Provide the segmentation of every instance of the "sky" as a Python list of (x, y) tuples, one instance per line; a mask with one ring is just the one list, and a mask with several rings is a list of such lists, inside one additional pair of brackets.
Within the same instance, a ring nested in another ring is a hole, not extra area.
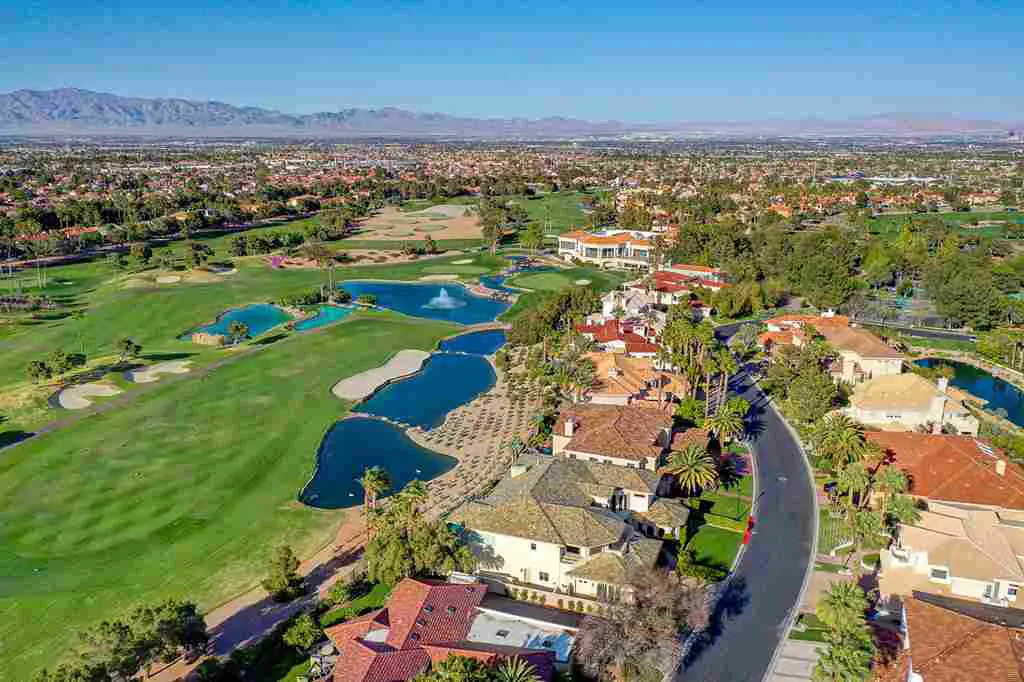
[(638, 122), (723, 121), (818, 118), (845, 119), (890, 112), (1021, 121), (1024, 116), (1024, 2), (865, 1), (846, 3), (808, 2), (580, 2), (437, 2), (317, 2), (180, 0), (176, 3), (73, 0), (0, 0), (0, 91), (77, 87), (129, 96), (209, 99), (299, 113), (385, 106), (477, 117), (567, 117)]

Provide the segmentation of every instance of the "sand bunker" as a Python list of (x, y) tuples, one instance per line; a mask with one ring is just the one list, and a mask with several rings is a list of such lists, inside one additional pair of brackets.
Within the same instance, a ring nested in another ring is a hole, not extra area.
[(122, 392), (118, 387), (108, 383), (94, 382), (70, 387), (61, 391), (57, 397), (58, 404), (65, 409), (76, 410), (87, 408), (92, 404), (91, 397), (106, 397), (116, 395)]
[(160, 284), (170, 284), (177, 283), (181, 281), (181, 276), (175, 275), (163, 275), (157, 277), (155, 281)]
[(468, 259), (463, 259), (452, 261), (452, 263), (450, 264), (457, 265), (461, 265), (472, 264), (475, 260), (471, 258)]
[(406, 215), (420, 217), (427, 217), (444, 216), (450, 218), (463, 217), (469, 207), (465, 205), (442, 204), (429, 207), (420, 211), (411, 212)]
[(583, 286), (591, 284), (591, 280), (587, 279), (578, 279), (574, 281), (575, 286), (576, 285)]
[(151, 383), (159, 380), (161, 374), (182, 374), (190, 371), (191, 360), (177, 360), (158, 363), (147, 367), (136, 370), (127, 371), (124, 375), (127, 380), (137, 383)]
[(421, 276), (418, 281), (446, 281), (457, 280), (460, 276), (456, 274), (431, 274), (429, 275)]
[(430, 357), (430, 353), (419, 350), (406, 349), (400, 351), (384, 365), (339, 381), (332, 389), (333, 394), (342, 399), (354, 401), (360, 400), (370, 395), (378, 388), (389, 381), (409, 375), (419, 371), (425, 361)]

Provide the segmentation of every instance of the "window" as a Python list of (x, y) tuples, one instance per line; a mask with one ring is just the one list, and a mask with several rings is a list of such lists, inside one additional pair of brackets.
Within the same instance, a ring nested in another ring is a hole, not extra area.
[(542, 647), (545, 648), (549, 649), (553, 648), (553, 642), (549, 639), (547, 639), (542, 642)]
[(1018, 585), (1014, 584), (1009, 584), (1007, 590), (1007, 597), (1016, 597), (1018, 590)]
[(423, 608), (424, 612), (429, 614), (433, 612), (434, 611), (434, 607), (433, 606), (428, 604)]
[(450, 615), (455, 615), (457, 611), (456, 607), (452, 606), (448, 606), (446, 610), (449, 616)]
[(934, 580), (949, 580), (949, 573), (948, 569), (944, 568), (932, 568), (930, 571), (930, 578)]
[(417, 618), (415, 622), (415, 623), (420, 626), (424, 626), (427, 624), (426, 623), (425, 619), (421, 618)]
[(501, 629), (496, 632), (496, 636), (500, 638), (506, 638), (510, 633), (510, 631), (503, 629)]
[(636, 465), (633, 463), (627, 463), (627, 468), (634, 469), (632, 468), (636, 468)]
[(550, 577), (548, 573), (546, 572), (539, 572), (538, 576), (540, 581), (543, 582), (550, 582)]
[(530, 549), (533, 551), (537, 551), (537, 547), (536, 543), (531, 543), (530, 545)]

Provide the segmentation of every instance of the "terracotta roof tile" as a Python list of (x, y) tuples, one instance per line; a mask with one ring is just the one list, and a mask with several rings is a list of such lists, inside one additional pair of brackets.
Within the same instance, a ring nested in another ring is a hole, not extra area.
[[(985, 445), (983, 441), (967, 436), (924, 434), (905, 432), (870, 432), (866, 434), (868, 440), (881, 446), (895, 465), (906, 472), (910, 481), (910, 493), (916, 496), (944, 501), (988, 505), (1013, 509), (1024, 509), (1024, 469), (1013, 463), (1007, 462), (1004, 476), (996, 473), (996, 462), (1006, 457), (1001, 450)], [(987, 446), (993, 454), (984, 453), (979, 445)]]
[(563, 409), (556, 424), (554, 433), (559, 434), (565, 433), (565, 424), (568, 419), (576, 420), (576, 429), (566, 449), (574, 452), (641, 461), (658, 458), (667, 445), (658, 441), (659, 433), (672, 427), (672, 417), (657, 409), (635, 406), (619, 406), (580, 404)]

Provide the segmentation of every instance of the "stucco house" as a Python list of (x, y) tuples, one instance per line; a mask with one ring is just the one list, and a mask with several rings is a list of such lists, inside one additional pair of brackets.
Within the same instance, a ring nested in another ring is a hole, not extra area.
[(652, 239), (657, 235), (653, 232), (613, 229), (593, 232), (577, 230), (558, 235), (558, 256), (566, 260), (592, 263), (605, 268), (636, 270), (646, 271), (650, 269), (653, 252)]
[[(558, 594), (577, 595), (600, 600), (619, 600), (631, 571), (656, 566), (663, 546), (660, 540), (645, 536), (642, 531), (658, 528), (649, 522), (633, 524), (634, 515), (648, 514), (655, 508), (660, 477), (654, 471), (549, 456), (529, 455), (517, 460), (492, 492), (483, 499), (466, 504), (452, 516), (466, 528), (466, 535), (479, 559), (479, 575), (505, 583), (527, 585)], [(680, 503), (674, 533), (685, 527), (688, 515)]]
[(891, 547), (881, 552), (882, 569), (879, 586), (883, 593), (907, 594), (916, 589), (958, 596), (997, 605), (1008, 606), (1016, 603), (1020, 587), (1024, 582), (1024, 512), (1013, 510), (994, 510), (949, 503), (929, 502), (927, 511), (922, 511), (918, 522), (913, 525), (900, 525), (897, 540)]
[(595, 381), (586, 392), (586, 398), (590, 403), (605, 405), (628, 405), (641, 403), (654, 407), (661, 407), (667, 409), (672, 398), (685, 393), (687, 383), (685, 377), (669, 371), (658, 369), (650, 358), (642, 357), (632, 357), (617, 353), (588, 353), (587, 357), (593, 361), (595, 369)]
[(971, 414), (961, 401), (948, 394), (948, 379), (940, 378), (937, 385), (916, 374), (907, 373), (880, 376), (857, 385), (850, 399), (850, 406), (844, 410), (847, 415), (865, 425), (886, 430), (901, 431), (913, 431), (925, 428), (937, 433), (945, 426), (951, 427), (960, 435), (977, 435), (980, 421)]
[(850, 326), (848, 318), (838, 315), (824, 314), (820, 316), (800, 315), (785, 315), (765, 321), (767, 331), (760, 335), (759, 340), (762, 347), (770, 351), (774, 348), (783, 345), (803, 346), (808, 340), (808, 327), (813, 327), (836, 352), (838, 356), (829, 369), (834, 379), (856, 384), (873, 378), (901, 373), (904, 356), (871, 333), (863, 329)]

